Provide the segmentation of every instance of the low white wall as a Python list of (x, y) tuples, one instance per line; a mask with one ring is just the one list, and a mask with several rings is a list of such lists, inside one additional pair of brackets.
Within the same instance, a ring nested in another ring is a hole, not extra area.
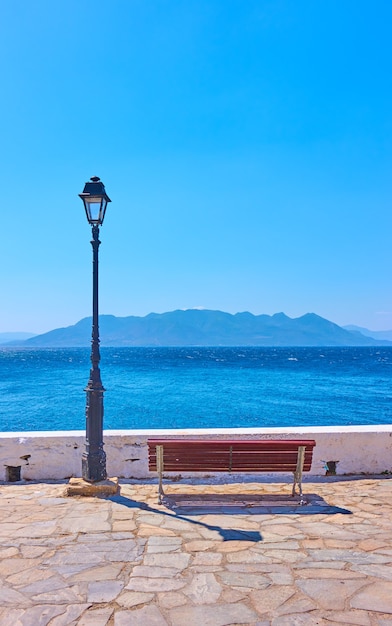
[[(379, 426), (315, 427), (291, 428), (262, 428), (165, 430), (105, 431), (104, 436), (108, 475), (123, 478), (147, 478), (153, 476), (148, 470), (147, 448), (146, 444), (148, 437), (221, 438), (225, 439), (282, 438), (307, 438), (317, 440), (310, 475), (325, 475), (325, 461), (340, 461), (337, 465), (337, 474), (375, 474), (392, 470), (392, 425)], [(84, 449), (84, 431), (0, 433), (0, 481), (7, 480), (7, 467), (21, 467), (21, 480), (57, 480), (81, 476), (81, 456)]]

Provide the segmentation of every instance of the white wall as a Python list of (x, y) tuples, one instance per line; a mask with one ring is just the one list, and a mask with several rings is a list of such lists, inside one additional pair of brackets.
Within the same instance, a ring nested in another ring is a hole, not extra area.
[[(325, 461), (339, 461), (336, 474), (374, 474), (392, 470), (392, 426), (380, 425), (381, 426), (341, 427), (273, 428), (173, 430), (104, 431), (104, 437), (108, 475), (123, 478), (145, 478), (153, 476), (148, 471), (147, 449), (146, 442), (149, 437), (236, 438), (307, 438), (317, 440), (310, 475), (325, 475)], [(64, 479), (81, 476), (81, 456), (84, 449), (84, 431), (0, 433), (0, 481), (6, 481), (6, 466), (21, 467), (21, 480), (29, 480)]]

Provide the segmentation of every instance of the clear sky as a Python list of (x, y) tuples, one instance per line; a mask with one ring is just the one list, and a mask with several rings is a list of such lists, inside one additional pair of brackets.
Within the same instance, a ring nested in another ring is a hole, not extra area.
[(293, 318), (312, 311), (341, 325), (355, 324), (376, 330), (392, 328), (392, 42), (391, 38), (392, 2), (388, 0), (2, 0), (0, 7), (0, 47), (1, 79), (0, 120), (1, 157), (0, 332), (27, 331), (39, 333), (72, 324), (91, 314), (91, 233), (79, 195), (90, 176), (101, 176), (111, 200), (101, 232), (100, 263), (100, 312), (123, 316), (197, 307), (271, 314), (282, 311)]

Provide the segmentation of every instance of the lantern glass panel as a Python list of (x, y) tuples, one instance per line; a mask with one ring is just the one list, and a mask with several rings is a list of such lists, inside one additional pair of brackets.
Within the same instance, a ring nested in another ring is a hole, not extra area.
[(86, 201), (86, 205), (88, 214), (88, 218), (90, 222), (99, 223), (101, 220), (101, 199), (97, 199), (87, 200)]

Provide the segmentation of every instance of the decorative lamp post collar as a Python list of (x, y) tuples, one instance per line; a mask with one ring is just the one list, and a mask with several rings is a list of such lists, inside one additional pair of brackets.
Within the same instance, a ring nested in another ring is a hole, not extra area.
[(111, 201), (106, 193), (104, 184), (101, 182), (99, 177), (93, 176), (85, 185), (83, 191), (79, 196), (83, 201), (88, 221), (92, 226), (99, 226), (103, 223), (107, 206), (107, 204)]

